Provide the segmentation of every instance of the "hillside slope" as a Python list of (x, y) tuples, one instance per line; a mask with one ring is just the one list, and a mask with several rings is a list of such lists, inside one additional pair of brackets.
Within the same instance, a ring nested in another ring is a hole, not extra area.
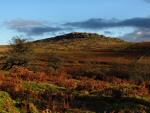
[(96, 49), (112, 49), (116, 47), (116, 48), (120, 46), (122, 46), (122, 44), (126, 44), (128, 43), (120, 39), (108, 37), (105, 36), (92, 33), (85, 33), (73, 32), (75, 33), (71, 33), (63, 35), (50, 38), (39, 40), (38, 40), (33, 43), (37, 44), (41, 44), (42, 46), (42, 43), (44, 48), (48, 47), (58, 49), (72, 49), (85, 50), (89, 49), (87, 50)]

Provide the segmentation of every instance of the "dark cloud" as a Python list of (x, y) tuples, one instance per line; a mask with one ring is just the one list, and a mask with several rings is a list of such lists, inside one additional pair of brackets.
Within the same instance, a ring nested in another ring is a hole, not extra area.
[(114, 33), (110, 31), (105, 31), (103, 32), (107, 35), (112, 35)]
[(86, 21), (79, 22), (75, 22), (67, 23), (65, 25), (77, 28), (90, 29), (101, 29), (105, 28), (118, 27), (135, 27), (150, 28), (150, 18), (136, 18), (128, 19), (120, 21), (112, 20), (107, 20), (103, 19), (99, 18), (101, 19), (90, 19)]
[(31, 36), (32, 35), (43, 35), (45, 33), (53, 33), (63, 30), (61, 28), (57, 27), (56, 27), (43, 26), (39, 27), (33, 27), (29, 29), (30, 28), (26, 29), (22, 29), (22, 32), (26, 33), (26, 34)]
[(134, 19), (129, 19), (122, 21), (119, 22), (115, 25), (117, 26), (121, 26), (134, 27), (146, 28), (150, 28), (150, 18), (132, 18)]
[(112, 20), (107, 20), (99, 18), (100, 19), (90, 19), (85, 21), (77, 22), (73, 22), (67, 23), (64, 25), (68, 26), (80, 28), (89, 29), (98, 29), (112, 27), (116, 25), (118, 23)]
[(25, 34), (30, 36), (35, 35), (42, 35), (46, 33), (53, 33), (63, 30), (61, 27), (57, 27), (51, 26), (47, 23), (49, 22), (42, 21), (26, 20), (20, 19), (16, 19), (18, 20), (14, 20), (7, 22), (5, 22), (5, 25), (7, 25), (7, 27), (13, 30), (15, 30), (22, 33), (26, 33)]

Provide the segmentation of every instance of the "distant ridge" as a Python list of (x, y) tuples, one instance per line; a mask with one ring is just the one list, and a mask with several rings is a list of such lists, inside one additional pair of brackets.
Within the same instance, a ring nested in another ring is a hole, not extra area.
[(100, 35), (96, 33), (92, 33), (80, 32), (73, 32), (71, 33), (70, 33), (58, 36), (44, 39), (38, 40), (34, 42), (45, 42), (54, 41), (58, 41), (68, 39), (83, 39), (94, 38), (109, 39), (113, 39), (117, 41), (124, 41), (118, 38), (107, 37), (103, 35)]

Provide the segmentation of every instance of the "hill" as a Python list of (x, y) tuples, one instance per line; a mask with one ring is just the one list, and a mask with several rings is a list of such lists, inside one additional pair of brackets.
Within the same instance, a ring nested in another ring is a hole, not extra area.
[[(42, 40), (42, 42), (57, 41), (68, 39), (70, 40), (74, 40), (75, 38), (75, 40), (80, 39), (84, 39), (95, 38), (106, 39), (104, 40), (110, 39), (111, 41), (112, 38), (111, 37), (107, 37), (103, 35), (95, 34), (97, 33), (92, 33), (78, 32), (73, 32), (71, 33), (62, 35), (54, 37), (44, 39), (35, 41), (36, 42), (41, 42)], [(119, 41), (123, 41), (123, 40), (115, 38), (113, 38), (113, 40)]]
[(47, 48), (51, 49), (64, 51), (65, 50), (81, 50), (85, 51), (85, 50), (89, 51), (91, 50), (106, 49), (110, 49), (121, 48), (124, 44), (128, 44), (128, 42), (126, 42), (120, 39), (108, 37), (105, 36), (92, 33), (84, 33), (74, 32), (76, 33), (71, 33), (63, 35), (50, 38), (42, 39), (43, 40), (38, 40), (34, 42), (36, 48), (36, 44), (38, 49), (39, 45), (41, 46), (39, 47)]

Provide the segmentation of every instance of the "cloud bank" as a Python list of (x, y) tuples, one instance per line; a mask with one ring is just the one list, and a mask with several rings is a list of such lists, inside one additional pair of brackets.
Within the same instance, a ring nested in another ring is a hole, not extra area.
[(15, 19), (17, 20), (13, 20), (6, 22), (3, 23), (10, 29), (15, 30), (19, 32), (24, 33), (29, 36), (36, 35), (42, 35), (46, 33), (51, 33), (60, 31), (63, 29), (60, 27), (52, 26), (47, 23), (49, 22), (43, 21), (27, 20), (19, 19)]
[[(131, 27), (135, 29), (135, 31), (131, 33), (127, 34), (126, 34), (122, 37), (127, 38), (128, 36), (128, 39), (145, 40), (149, 40), (150, 38), (150, 18), (133, 18), (122, 20), (113, 19), (109, 20), (104, 19), (100, 18), (93, 18), (84, 21), (72, 22), (68, 22), (60, 25), (52, 25), (45, 21), (26, 20), (21, 19), (13, 20), (6, 22), (5, 23), (5, 24), (8, 28), (16, 31), (22, 33), (26, 34), (28, 36), (32, 36), (43, 35), (47, 33), (55, 34), (56, 33), (60, 33), (73, 30), (76, 31), (77, 31), (80, 29), (86, 30), (90, 30), (94, 31), (95, 30), (102, 30), (106, 29), (107, 32), (107, 30), (108, 28), (127, 27)], [(108, 32), (105, 33), (108, 34), (114, 34), (109, 32)]]
[(103, 19), (99, 18), (101, 19), (90, 19), (85, 21), (77, 22), (71, 22), (64, 24), (67, 26), (74, 27), (72, 28), (85, 29), (92, 29), (90, 30), (103, 29), (111, 28), (122, 27), (131, 27), (135, 29), (135, 31), (131, 33), (127, 34), (126, 33), (123, 37), (129, 40), (140, 41), (145, 40), (149, 40), (150, 38), (150, 18), (134, 18), (123, 20), (120, 21), (116, 19), (108, 20)]
[(85, 21), (77, 22), (73, 22), (67, 23), (64, 25), (73, 27), (77, 28), (92, 29), (100, 29), (104, 28), (117, 27), (131, 27), (146, 28), (150, 28), (150, 18), (131, 18), (133, 19), (128, 19), (120, 21), (114, 20), (97, 19), (90, 19)]

